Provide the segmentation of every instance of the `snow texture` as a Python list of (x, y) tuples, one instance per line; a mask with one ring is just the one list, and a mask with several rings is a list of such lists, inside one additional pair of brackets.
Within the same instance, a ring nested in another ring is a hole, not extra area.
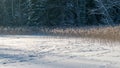
[(3, 35), (1, 36), (0, 37), (0, 68), (120, 68), (120, 49), (119, 42), (109, 43), (111, 42), (103, 42), (103, 41), (86, 38), (63, 38), (52, 36), (36, 36), (20, 35), (22, 36), (17, 35), (11, 36), (13, 35)]

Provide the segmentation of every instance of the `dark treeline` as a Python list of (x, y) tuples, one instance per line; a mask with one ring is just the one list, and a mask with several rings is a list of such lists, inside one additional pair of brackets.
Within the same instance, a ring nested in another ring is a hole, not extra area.
[(59, 27), (77, 27), (89, 25), (110, 25), (119, 24), (120, 22), (120, 0), (0, 0), (0, 26), (36, 26)]

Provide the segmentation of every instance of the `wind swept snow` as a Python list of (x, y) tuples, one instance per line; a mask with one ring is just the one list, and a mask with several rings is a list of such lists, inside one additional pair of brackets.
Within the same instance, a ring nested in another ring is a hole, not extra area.
[(0, 36), (0, 68), (120, 68), (120, 43), (118, 42), (111, 43), (109, 42), (105, 42), (100, 40), (96, 40), (87, 38), (63, 38), (51, 36), (34, 36), (20, 35), (22, 36), (16, 35), (4, 35)]

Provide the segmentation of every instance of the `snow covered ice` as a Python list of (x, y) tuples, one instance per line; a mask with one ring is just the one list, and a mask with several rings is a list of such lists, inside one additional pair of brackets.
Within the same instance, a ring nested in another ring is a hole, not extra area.
[(120, 46), (119, 42), (109, 43), (111, 42), (105, 42), (103, 41), (86, 38), (63, 38), (52, 36), (44, 36), (26, 35), (3, 35), (1, 36), (0, 37), (0, 68), (120, 68)]

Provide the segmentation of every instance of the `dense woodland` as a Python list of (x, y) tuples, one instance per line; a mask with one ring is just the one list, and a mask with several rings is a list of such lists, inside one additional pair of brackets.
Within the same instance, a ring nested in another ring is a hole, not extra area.
[(15, 26), (19, 27), (24, 26), (34, 26), (43, 27), (41, 26), (50, 27), (77, 27), (95, 25), (111, 25), (120, 24), (120, 0), (0, 0), (0, 26)]

